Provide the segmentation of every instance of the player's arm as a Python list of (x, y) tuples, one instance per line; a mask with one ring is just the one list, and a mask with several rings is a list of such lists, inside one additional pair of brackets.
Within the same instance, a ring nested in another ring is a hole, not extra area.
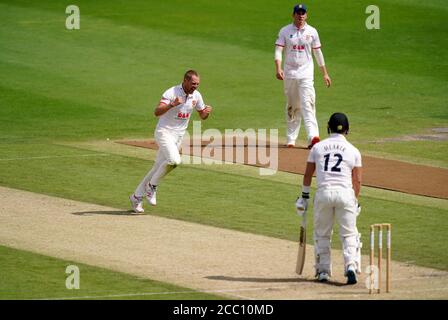
[(204, 120), (208, 118), (212, 110), (212, 107), (207, 105), (206, 105), (204, 109), (200, 111), (198, 111), (199, 115), (202, 120)]
[[(307, 162), (305, 173), (303, 179), (303, 187), (308, 187), (308, 189), (311, 185), (312, 179), (316, 166), (317, 165), (313, 162)], [(309, 192), (309, 188), (307, 191)]]
[(352, 184), (355, 194), (356, 198), (358, 198), (361, 189), (362, 175), (362, 167), (354, 167), (352, 171)]
[(284, 78), (284, 73), (282, 67), (282, 55), (284, 46), (276, 45), (275, 48), (275, 60), (276, 74), (276, 78), (280, 80), (283, 80)]
[(327, 69), (325, 65), (325, 62), (322, 51), (320, 47), (315, 47), (317, 48), (313, 48), (313, 53), (317, 63), (323, 75), (324, 81), (327, 87), (330, 87), (331, 83), (331, 79), (329, 76)]
[(316, 167), (316, 164), (313, 162), (307, 162), (305, 173), (303, 180), (302, 188), (302, 192), (301, 196), (297, 198), (296, 203), (296, 208), (298, 209), (297, 213), (300, 215), (307, 209), (309, 200), (310, 198), (310, 188), (312, 180), (313, 175)]
[(172, 108), (177, 106), (182, 103), (182, 98), (178, 97), (177, 96), (173, 102), (168, 102), (168, 99), (162, 98), (162, 99), (157, 106), (154, 111), (155, 116), (159, 117), (160, 116), (164, 114)]

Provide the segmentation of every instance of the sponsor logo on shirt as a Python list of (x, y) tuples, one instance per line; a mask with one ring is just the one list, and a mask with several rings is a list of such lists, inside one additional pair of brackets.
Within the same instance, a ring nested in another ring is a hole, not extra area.
[(176, 118), (176, 119), (181, 120), (185, 120), (189, 119), (190, 115), (190, 113), (188, 113), (178, 112)]
[(301, 51), (305, 50), (305, 46), (303, 45), (293, 45), (293, 50), (297, 50)]

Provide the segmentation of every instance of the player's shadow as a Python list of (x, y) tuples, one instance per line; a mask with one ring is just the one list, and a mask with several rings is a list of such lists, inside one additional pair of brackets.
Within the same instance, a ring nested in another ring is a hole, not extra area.
[(300, 278), (267, 278), (245, 277), (241, 277), (219, 276), (208, 276), (204, 278), (212, 280), (232, 281), (243, 282), (271, 283), (298, 283), (302, 282), (322, 284), (330, 285), (335, 286), (345, 286), (346, 284), (338, 282), (330, 281), (320, 283), (320, 282), (314, 279)]
[(140, 216), (140, 214), (136, 214), (131, 210), (126, 210), (128, 211), (122, 210), (113, 210), (115, 211), (107, 210), (99, 210), (97, 211), (90, 211), (74, 212), (71, 214), (76, 215), (82, 216), (99, 215), (117, 215), (124, 216), (122, 215), (131, 216)]

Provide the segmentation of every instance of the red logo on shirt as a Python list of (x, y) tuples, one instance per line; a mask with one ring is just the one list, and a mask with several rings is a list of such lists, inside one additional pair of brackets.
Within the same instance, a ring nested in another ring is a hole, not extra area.
[(190, 117), (190, 113), (186, 113), (178, 112), (177, 117), (179, 119), (188, 119)]
[(192, 100), (192, 106), (195, 107), (197, 103), (197, 101), (196, 100)]
[(293, 45), (293, 50), (298, 50), (300, 51), (305, 50), (305, 46), (303, 45)]

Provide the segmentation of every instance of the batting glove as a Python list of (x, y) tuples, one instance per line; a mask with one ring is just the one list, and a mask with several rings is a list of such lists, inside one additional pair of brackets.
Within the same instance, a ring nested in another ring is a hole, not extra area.
[(302, 196), (297, 198), (296, 202), (297, 214), (300, 216), (302, 216), (304, 212), (305, 211), (307, 210), (309, 201), (309, 193), (302, 192)]
[(361, 206), (358, 202), (357, 204), (356, 211), (356, 216), (359, 216), (361, 212)]

